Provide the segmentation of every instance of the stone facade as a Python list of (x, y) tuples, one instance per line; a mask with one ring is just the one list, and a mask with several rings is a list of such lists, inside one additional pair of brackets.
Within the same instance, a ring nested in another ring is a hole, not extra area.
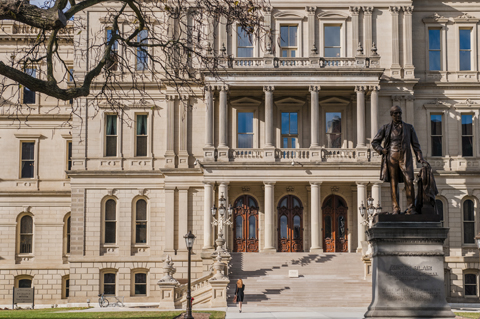
[[(186, 279), (186, 250), (183, 237), (190, 229), (196, 236), (193, 259), (193, 278), (200, 278), (210, 271), (216, 231), (211, 225), (211, 207), (223, 193), (232, 206), (241, 195), (250, 195), (257, 204), (258, 251), (277, 252), (281, 238), (280, 203), (285, 196), (293, 195), (303, 209), (300, 228), (303, 251), (327, 252), (324, 214), (327, 198), (341, 198), (346, 207), (342, 252), (349, 253), (361, 252), (366, 233), (357, 209), (370, 193), (386, 212), (390, 210), (389, 185), (379, 182), (380, 157), (371, 150), (370, 141), (380, 126), (390, 121), (389, 108), (396, 104), (402, 108), (405, 122), (414, 124), (426, 159), (435, 170), (445, 225), (450, 231), (444, 246), (447, 299), (453, 302), (479, 302), (479, 254), (473, 240), (464, 234), (476, 234), (480, 227), (480, 219), (477, 215), (480, 196), (480, 145), (478, 41), (480, 5), (456, 3), (433, 4), (427, 1), (372, 2), (365, 6), (306, 1), (293, 4), (271, 0), (272, 9), (265, 12), (265, 20), (276, 38), (270, 43), (254, 42), (252, 57), (237, 57), (236, 34), (221, 28), (213, 46), (220, 49), (220, 39), (226, 39), (226, 49), (232, 60), (224, 83), (207, 77), (208, 86), (182, 95), (169, 86), (148, 93), (158, 101), (155, 105), (131, 105), (120, 115), (101, 105), (93, 107), (83, 98), (73, 103), (79, 107), (71, 118), (72, 105), (37, 94), (36, 104), (21, 105), (24, 115), (15, 118), (12, 105), (21, 100), (21, 96), (13, 96), (0, 107), (0, 144), (3, 168), (0, 172), (0, 305), (10, 306), (13, 287), (23, 279), (30, 279), (37, 290), (37, 304), (92, 303), (108, 284), (129, 303), (158, 303), (163, 262), (167, 255), (172, 257), (177, 268), (176, 279)], [(36, 34), (5, 21), (0, 36), (0, 57), (4, 60), (20, 40)], [(295, 57), (282, 58), (278, 39), (281, 27), (294, 26), (297, 32)], [(136, 156), (136, 115), (147, 115), (147, 156)], [(146, 201), (146, 241), (139, 243), (136, 239), (136, 202)], [(326, 57), (325, 33), (330, 26), (340, 27), (338, 57)], [(460, 70), (460, 30), (470, 30), (470, 70)], [(106, 156), (108, 115), (117, 115), (115, 156)], [(432, 115), (440, 115), (440, 153), (433, 154)], [(282, 113), (296, 113), (297, 131), (282, 134)], [(80, 58), (76, 64), (73, 44), (60, 53), (70, 58), (76, 74), (82, 74), (88, 68)], [(238, 126), (240, 113), (252, 113), (252, 123), (247, 132)], [(440, 52), (440, 70), (431, 70), (429, 59), (431, 50)], [(428, 47), (430, 30), (439, 30), (440, 49)], [(145, 275), (145, 293), (136, 295), (136, 273)], [(327, 131), (328, 120), (338, 113), (341, 131)], [(226, 229), (227, 249), (233, 249), (236, 229)], [(115, 217), (106, 220), (107, 200), (115, 201)], [(22, 164), (33, 162), (32, 177), (22, 178)], [(31, 216), (33, 223), (30, 233), (21, 227), (23, 216)], [(22, 159), (24, 143), (31, 143), (32, 158)], [(461, 145), (472, 139), (472, 154), (464, 156)], [(247, 149), (238, 141), (244, 133), (253, 135)], [(107, 223), (114, 228), (113, 242), (105, 239)], [(340, 134), (338, 145), (328, 145), (331, 132)], [(91, 21), (101, 18), (102, 12), (91, 12)], [(113, 283), (105, 283), (105, 274), (113, 274)], [(71, 158), (67, 147), (72, 142)], [(403, 209), (406, 201), (402, 193)]]

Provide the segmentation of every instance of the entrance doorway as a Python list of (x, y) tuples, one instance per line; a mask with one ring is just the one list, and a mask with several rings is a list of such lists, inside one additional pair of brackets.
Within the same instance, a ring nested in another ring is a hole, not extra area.
[(292, 195), (287, 195), (281, 199), (277, 208), (278, 214), (278, 252), (303, 252), (303, 206), (300, 200), (296, 197)]
[(233, 212), (234, 220), (234, 243), (233, 252), (258, 252), (258, 206), (256, 201), (252, 196), (246, 195), (242, 195), (234, 202), (234, 214)]
[(331, 195), (325, 199), (322, 209), (323, 217), (323, 244), (324, 252), (348, 252), (347, 225), (347, 216), (348, 208), (345, 201), (339, 196), (335, 195)]

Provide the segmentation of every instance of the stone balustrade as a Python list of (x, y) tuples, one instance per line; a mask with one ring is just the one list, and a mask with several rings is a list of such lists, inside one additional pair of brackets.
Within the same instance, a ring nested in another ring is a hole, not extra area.
[(356, 154), (356, 149), (352, 148), (346, 149), (348, 148), (325, 148), (323, 149), (322, 150), (322, 161), (329, 162), (355, 162), (357, 161)]
[(355, 67), (356, 64), (355, 59), (355, 58), (321, 58), (319, 64), (321, 68), (335, 68), (350, 67), (348, 68)]
[(379, 68), (379, 61), (380, 57), (361, 58), (357, 57), (313, 58), (304, 57), (288, 58), (279, 57), (269, 58), (250, 57), (252, 58), (227, 57), (219, 59), (219, 65), (220, 65), (226, 68), (245, 69), (254, 68), (273, 68), (278, 69), (301, 68), (329, 69), (330, 68)]
[(241, 149), (231, 149), (230, 152), (230, 160), (235, 161), (258, 161), (263, 159), (263, 149), (253, 149), (243, 148)]
[(302, 161), (306, 162), (310, 161), (310, 150), (308, 149), (301, 149), (294, 148), (290, 149), (277, 149), (275, 153), (275, 158), (281, 162), (284, 161), (295, 161), (302, 162)]

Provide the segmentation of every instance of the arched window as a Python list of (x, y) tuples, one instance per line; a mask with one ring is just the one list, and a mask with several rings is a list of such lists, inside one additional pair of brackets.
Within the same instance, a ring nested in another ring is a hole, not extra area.
[(69, 298), (69, 275), (66, 275), (62, 277), (62, 299), (66, 299)]
[(145, 200), (141, 199), (136, 202), (135, 209), (135, 243), (138, 244), (143, 244), (147, 243), (147, 204)]
[(472, 296), (476, 297), (478, 294), (478, 290), (477, 273), (473, 273), (470, 269), (470, 271), (466, 271), (464, 274), (464, 293), (465, 297)]
[(33, 219), (30, 215), (26, 215), (21, 218), (20, 223), (20, 254), (29, 254), (33, 252)]
[(104, 235), (105, 233), (104, 242), (106, 244), (115, 244), (116, 242), (116, 204), (115, 200), (111, 199), (110, 199), (106, 201), (105, 206), (105, 230)]
[(475, 242), (475, 223), (474, 204), (472, 200), (469, 199), (464, 201), (463, 206), (463, 243), (466, 244), (474, 244)]
[(32, 288), (32, 285), (33, 277), (28, 275), (20, 275), (16, 277), (15, 278), (15, 288)]
[(70, 214), (67, 214), (66, 218), (64, 220), (64, 254), (66, 255), (70, 254), (71, 238), (71, 218)]

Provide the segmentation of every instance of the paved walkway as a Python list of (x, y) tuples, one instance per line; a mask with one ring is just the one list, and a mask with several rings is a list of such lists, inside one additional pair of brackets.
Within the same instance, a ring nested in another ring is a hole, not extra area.
[(290, 319), (294, 318), (303, 319), (362, 319), (364, 314), (367, 310), (366, 307), (339, 308), (327, 307), (316, 308), (314, 307), (309, 308), (283, 307), (248, 307), (247, 305), (243, 307), (242, 313), (238, 313), (238, 308), (228, 307), (226, 319), (239, 319), (243, 318), (254, 319), (266, 319), (273, 318)]

